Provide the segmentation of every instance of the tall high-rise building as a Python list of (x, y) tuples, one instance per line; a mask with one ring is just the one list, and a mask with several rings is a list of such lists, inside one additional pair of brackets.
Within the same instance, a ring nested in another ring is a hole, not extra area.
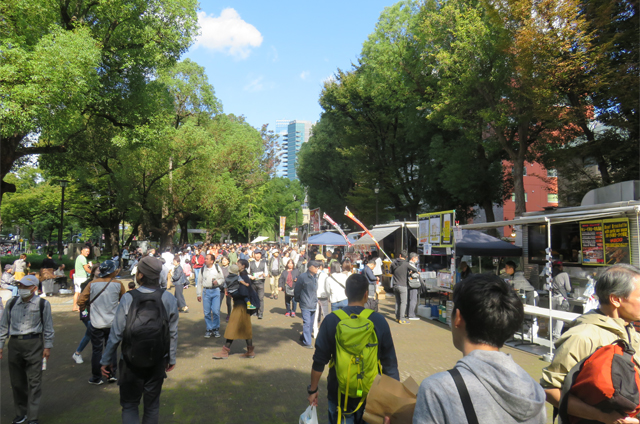
[(313, 123), (309, 121), (294, 120), (288, 123), (286, 140), (287, 146), (287, 170), (286, 175), (291, 181), (298, 179), (296, 170), (297, 160), (297, 155), (303, 143), (309, 140), (311, 130)]
[(278, 136), (277, 142), (279, 147), (277, 155), (279, 160), (279, 163), (276, 169), (276, 177), (287, 177), (288, 161), (288, 150), (287, 133), (288, 127), (290, 120), (276, 120), (275, 132)]

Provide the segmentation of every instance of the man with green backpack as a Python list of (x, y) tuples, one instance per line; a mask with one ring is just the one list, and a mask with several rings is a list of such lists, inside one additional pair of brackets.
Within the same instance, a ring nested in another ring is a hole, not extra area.
[(399, 375), (395, 350), (390, 329), (385, 318), (380, 314), (363, 307), (368, 298), (369, 283), (363, 275), (353, 274), (346, 281), (346, 294), (349, 302), (347, 307), (329, 314), (323, 321), (316, 339), (311, 376), (311, 384), (307, 387), (309, 404), (317, 406), (319, 381), (326, 365), (330, 366), (327, 385), (329, 409), (328, 414), (330, 424), (344, 423), (349, 424), (358, 424), (363, 423), (362, 417), (364, 412), (366, 396), (376, 376), (381, 373), (399, 380)]

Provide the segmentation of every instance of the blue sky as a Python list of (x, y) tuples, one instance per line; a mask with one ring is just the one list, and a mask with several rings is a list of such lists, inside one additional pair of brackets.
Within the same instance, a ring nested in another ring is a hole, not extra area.
[(245, 115), (251, 125), (258, 128), (266, 122), (273, 131), (277, 119), (318, 121), (321, 111), (318, 101), (323, 80), (332, 76), (338, 68), (348, 70), (357, 59), (364, 41), (373, 30), (383, 9), (394, 4), (393, 0), (341, 1), (325, 1), (308, 2), (290, 1), (231, 1), (227, 3), (202, 1), (199, 19), (202, 35), (185, 56), (205, 67), (207, 74), (226, 113)]

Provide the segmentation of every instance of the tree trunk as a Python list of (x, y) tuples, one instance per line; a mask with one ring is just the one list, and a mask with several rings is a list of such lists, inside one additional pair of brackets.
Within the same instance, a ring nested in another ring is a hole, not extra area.
[(180, 239), (180, 246), (182, 246), (187, 243), (188, 243), (188, 219), (182, 219), (179, 224), (181, 232)]
[(127, 239), (124, 244), (124, 246), (128, 246), (132, 242), (134, 237), (135, 237), (136, 233), (139, 229), (140, 225), (140, 223), (136, 223), (132, 228), (132, 229), (131, 233)]

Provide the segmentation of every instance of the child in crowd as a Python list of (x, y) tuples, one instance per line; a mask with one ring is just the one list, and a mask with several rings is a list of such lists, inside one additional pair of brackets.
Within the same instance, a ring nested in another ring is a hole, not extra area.
[(229, 266), (229, 273), (226, 279), (225, 278), (227, 292), (234, 298), (243, 298), (247, 305), (247, 310), (255, 310), (256, 308), (250, 301), (247, 288), (249, 285), (239, 277), (239, 267), (235, 264)]
[(131, 291), (136, 289), (136, 285), (135, 282), (132, 281), (128, 283), (128, 291)]

